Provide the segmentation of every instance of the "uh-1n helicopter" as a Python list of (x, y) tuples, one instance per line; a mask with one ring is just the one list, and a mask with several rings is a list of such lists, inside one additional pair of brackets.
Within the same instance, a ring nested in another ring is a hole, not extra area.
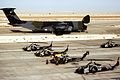
[(31, 44), (22, 48), (24, 51), (34, 51), (41, 50), (45, 49), (52, 50), (52, 44), (54, 42), (51, 42), (51, 44), (48, 46), (42, 46), (38, 44), (34, 43)]
[(68, 50), (69, 44), (66, 49), (63, 51), (55, 51), (51, 49), (47, 49), (45, 48), (41, 50), (35, 52), (34, 55), (38, 57), (51, 56), (58, 54), (66, 54)]

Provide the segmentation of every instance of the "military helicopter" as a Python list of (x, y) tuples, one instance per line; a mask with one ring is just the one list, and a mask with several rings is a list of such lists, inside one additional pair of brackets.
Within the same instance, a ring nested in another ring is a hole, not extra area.
[(35, 43), (33, 43), (29, 45), (22, 48), (24, 51), (34, 51), (41, 50), (45, 49), (52, 50), (52, 44), (54, 42), (51, 42), (51, 44), (48, 46), (41, 46)]
[(87, 64), (88, 65), (81, 66), (75, 70), (75, 73), (82, 74), (94, 73), (104, 71), (114, 70), (118, 65), (119, 67), (119, 56), (117, 60), (117, 61), (114, 65), (110, 65), (110, 64), (106, 66), (103, 65), (95, 62), (92, 62), (92, 61)]
[[(82, 61), (88, 54), (89, 56), (89, 51), (86, 51), (81, 58), (81, 55), (80, 57), (76, 56), (70, 56), (66, 54), (60, 54), (62, 55), (58, 54), (54, 54), (52, 60), (51, 58), (50, 63), (57, 64), (55, 65), (63, 64), (71, 62)], [(50, 61), (46, 60), (46, 64), (48, 64), (48, 62)]]
[(107, 40), (109, 41), (100, 45), (101, 48), (109, 48), (116, 47), (120, 47), (120, 44), (117, 44), (111, 40)]
[(66, 54), (68, 50), (69, 44), (66, 49), (63, 51), (56, 51), (49, 49), (47, 49), (45, 48), (34, 53), (34, 55), (38, 57), (51, 56), (58, 54)]

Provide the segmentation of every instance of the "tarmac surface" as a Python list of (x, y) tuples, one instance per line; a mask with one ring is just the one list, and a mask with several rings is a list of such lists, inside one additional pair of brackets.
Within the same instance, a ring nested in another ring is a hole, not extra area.
[[(74, 73), (74, 72), (79, 66), (86, 65), (89, 61), (86, 60), (89, 59), (100, 59), (104, 61), (95, 61), (104, 65), (109, 65), (109, 64), (113, 65), (116, 61), (117, 57), (120, 57), (120, 47), (110, 48), (100, 48), (100, 44), (101, 44), (108, 41), (104, 39), (100, 39), (102, 40), (86, 40), (66, 41), (57, 41), (53, 42), (53, 49), (60, 51), (64, 50), (65, 49), (67, 45), (69, 45), (69, 49), (68, 54), (71, 56), (82, 56), (83, 53), (85, 53), (85, 51), (90, 51), (90, 54), (86, 57), (84, 61), (77, 62), (73, 63), (69, 63), (57, 66), (53, 64), (45, 64), (46, 59), (51, 59), (51, 57), (38, 57), (34, 56), (33, 52), (26, 52), (21, 49), (26, 45), (28, 45), (31, 43), (16, 43), (18, 42), (12, 43), (0, 43), (0, 80), (120, 80), (120, 66), (119, 66), (115, 69), (111, 71), (100, 72), (93, 74), (84, 74), (82, 75)], [(120, 34), (120, 32), (118, 31), (120, 28), (120, 21), (116, 20), (118, 21), (93, 21), (93, 23), (89, 24), (88, 29), (88, 33), (74, 33), (68, 34), (66, 35), (79, 34), (79, 35), (86, 34)], [(10, 36), (21, 35), (34, 35), (43, 34), (45, 33), (14, 33), (9, 30), (11, 28), (0, 28), (0, 36), (5, 36), (12, 35)], [(43, 45), (48, 45), (52, 42), (48, 41), (50, 42), (41, 42), (37, 44)], [(120, 44), (120, 39), (115, 39), (112, 41), (114, 41), (118, 44)], [(48, 33), (46, 33), (45, 34), (49, 35), (53, 35), (52, 34)], [(105, 60), (107, 59), (112, 59), (109, 61)]]

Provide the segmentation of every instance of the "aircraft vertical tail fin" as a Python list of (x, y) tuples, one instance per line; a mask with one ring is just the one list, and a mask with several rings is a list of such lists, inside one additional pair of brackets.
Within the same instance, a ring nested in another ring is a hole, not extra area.
[(86, 51), (86, 54), (85, 52), (81, 58), (81, 62), (88, 54), (89, 56), (89, 51)]
[(53, 40), (49, 46), (49, 47), (53, 47), (52, 46)]
[(66, 53), (68, 50), (69, 45), (67, 45), (67, 48), (62, 52), (60, 53)]
[(83, 23), (89, 23), (90, 21), (90, 16), (88, 15), (86, 15), (82, 20)]
[(81, 32), (85, 32), (86, 29), (87, 31), (87, 25), (86, 24), (90, 23), (90, 17), (91, 16), (87, 15), (82, 19), (83, 20), (79, 22), (78, 27), (78, 28)]
[(113, 65), (111, 69), (113, 70), (114, 69), (118, 66), (119, 66), (119, 59), (120, 57), (118, 57), (117, 62), (116, 61), (115, 65)]
[(22, 22), (19, 18), (14, 11), (16, 9), (14, 8), (4, 8), (0, 9), (0, 10), (4, 10), (3, 11), (9, 21), (11, 25), (16, 24), (20, 24)]

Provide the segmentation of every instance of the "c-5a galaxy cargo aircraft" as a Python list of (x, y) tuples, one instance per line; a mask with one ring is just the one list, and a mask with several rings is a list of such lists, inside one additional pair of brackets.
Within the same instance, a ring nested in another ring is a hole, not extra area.
[(83, 32), (86, 30), (87, 30), (87, 26), (85, 24), (89, 23), (90, 21), (90, 17), (91, 16), (87, 15), (81, 20), (83, 21), (28, 21), (20, 20), (20, 18), (16, 15), (15, 11), (14, 13), (15, 8), (4, 8), (0, 9), (1, 11), (2, 9), (8, 19), (10, 23), (9, 24), (9, 25), (16, 26), (21, 26), (28, 29), (32, 30), (34, 32), (51, 32), (57, 35), (61, 35), (65, 33), (69, 33), (74, 31), (78, 31)]

